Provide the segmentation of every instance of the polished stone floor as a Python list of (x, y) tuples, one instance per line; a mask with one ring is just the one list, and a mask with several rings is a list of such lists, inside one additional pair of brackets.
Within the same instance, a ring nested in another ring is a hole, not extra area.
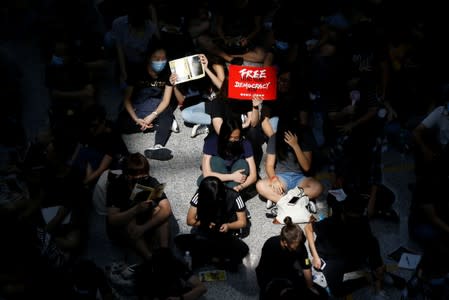
[[(151, 173), (162, 182), (167, 182), (166, 192), (172, 204), (174, 215), (177, 222), (177, 232), (186, 233), (189, 229), (184, 222), (190, 199), (196, 188), (195, 181), (200, 172), (201, 154), (204, 136), (190, 139), (190, 128), (185, 127), (177, 110), (176, 115), (182, 132), (172, 135), (167, 145), (173, 151), (174, 159), (165, 162), (151, 161)], [(33, 140), (41, 130), (45, 130), (47, 125), (46, 110), (48, 106), (48, 93), (44, 84), (44, 67), (36, 42), (32, 40), (15, 40), (17, 41), (0, 42), (1, 53), (16, 63), (22, 74), (23, 106), (23, 123), (29, 140)], [(202, 298), (207, 300), (238, 299), (258, 299), (258, 289), (255, 277), (254, 268), (257, 264), (262, 245), (268, 237), (279, 234), (281, 227), (271, 223), (271, 219), (266, 218), (265, 203), (255, 197), (246, 203), (252, 216), (251, 234), (243, 240), (250, 246), (250, 253), (237, 273), (229, 273), (226, 281), (207, 283), (208, 293)], [(384, 154), (384, 183), (395, 192), (397, 199), (394, 206), (400, 217), (400, 224), (393, 224), (382, 221), (372, 221), (373, 230), (380, 241), (382, 254), (386, 262), (394, 268), (395, 262), (388, 260), (386, 255), (400, 246), (417, 249), (415, 245), (408, 239), (407, 226), (408, 209), (410, 202), (410, 192), (407, 185), (413, 181), (413, 163), (410, 156), (399, 153), (392, 149)], [(105, 266), (116, 260), (134, 259), (109, 242), (105, 235), (104, 228), (104, 217), (92, 212), (90, 238), (85, 255), (93, 259), (101, 266)], [(121, 102), (121, 93), (113, 79), (113, 64), (100, 84), (100, 101), (106, 106), (110, 119), (115, 117)], [(142, 152), (147, 147), (152, 146), (154, 137), (152, 134), (135, 134), (124, 138), (131, 150)], [(387, 284), (386, 291), (391, 299), (399, 299), (400, 291)], [(354, 293), (353, 299), (369, 299), (370, 290), (363, 289)], [(410, 272), (400, 269), (393, 271), (405, 277), (410, 276)]]

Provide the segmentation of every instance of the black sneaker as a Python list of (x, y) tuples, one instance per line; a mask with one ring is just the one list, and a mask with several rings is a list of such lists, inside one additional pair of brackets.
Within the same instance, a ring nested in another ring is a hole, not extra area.
[(273, 219), (277, 217), (277, 207), (274, 207), (270, 210), (271, 211), (265, 214), (267, 218), (269, 218)]
[(254, 197), (258, 194), (255, 184), (251, 184), (253, 185), (249, 186), (240, 192), (240, 194), (242, 198), (245, 202), (253, 198)]
[(172, 151), (169, 149), (162, 146), (158, 144), (151, 148), (144, 150), (144, 154), (148, 159), (152, 159), (156, 160), (165, 161), (169, 160), (173, 158)]

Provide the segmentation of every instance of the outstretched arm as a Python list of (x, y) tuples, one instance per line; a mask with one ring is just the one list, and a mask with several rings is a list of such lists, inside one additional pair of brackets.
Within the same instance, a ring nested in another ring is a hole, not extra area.
[(315, 242), (315, 236), (312, 223), (307, 223), (304, 229), (304, 230), (309, 247), (309, 249), (313, 258), (313, 266), (317, 269), (321, 269), (321, 259), (316, 249)]

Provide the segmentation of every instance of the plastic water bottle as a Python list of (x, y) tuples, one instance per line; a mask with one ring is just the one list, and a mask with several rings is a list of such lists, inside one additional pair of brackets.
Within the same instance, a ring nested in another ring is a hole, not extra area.
[(321, 220), (329, 216), (329, 207), (327, 201), (327, 199), (323, 199), (321, 196), (320, 198), (316, 199), (316, 204), (317, 212), (316, 216), (318, 217), (318, 220)]
[(184, 257), (184, 259), (187, 265), (190, 270), (192, 269), (192, 259), (191, 255), (189, 251), (186, 251)]

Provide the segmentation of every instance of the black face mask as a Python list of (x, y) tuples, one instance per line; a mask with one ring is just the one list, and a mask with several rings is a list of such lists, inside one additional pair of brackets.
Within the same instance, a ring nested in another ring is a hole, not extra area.
[(243, 152), (243, 149), (241, 141), (228, 141), (227, 145), (226, 146), (226, 154), (231, 157), (235, 158), (240, 156)]

